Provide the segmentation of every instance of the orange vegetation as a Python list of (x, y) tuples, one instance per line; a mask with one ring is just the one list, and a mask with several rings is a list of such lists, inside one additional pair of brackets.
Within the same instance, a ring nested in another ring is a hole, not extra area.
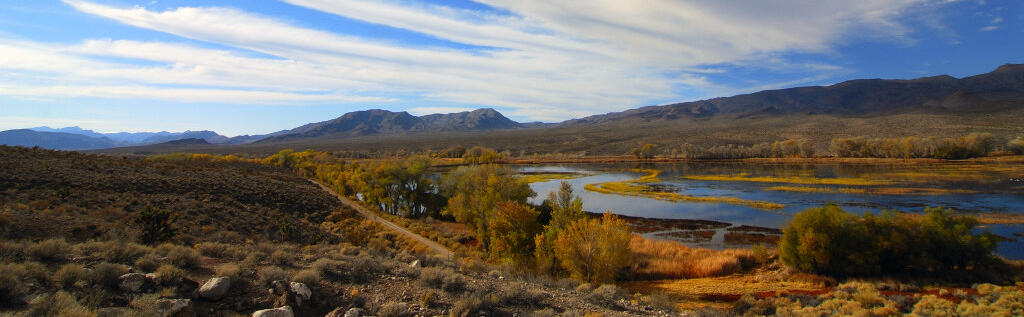
[(726, 275), (743, 271), (750, 268), (756, 264), (754, 253), (751, 249), (739, 249), (715, 250), (699, 248), (692, 248), (678, 242), (653, 240), (634, 235), (630, 243), (630, 249), (633, 255), (630, 265), (630, 271), (635, 279), (660, 279), (705, 277)]

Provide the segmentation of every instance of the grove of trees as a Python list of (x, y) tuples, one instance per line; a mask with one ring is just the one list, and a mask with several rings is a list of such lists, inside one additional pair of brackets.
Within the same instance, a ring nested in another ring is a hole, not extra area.
[[(567, 274), (587, 282), (610, 282), (629, 259), (630, 227), (622, 220), (610, 213), (597, 220), (583, 212), (581, 200), (573, 194), (573, 188), (565, 182), (539, 206), (528, 205), (527, 199), (536, 195), (525, 182), (506, 167), (487, 163), (499, 160), (502, 155), (490, 149), (475, 147), (463, 153), (463, 162), (472, 164), (458, 167), (438, 177), (430, 170), (431, 160), (428, 156), (413, 156), (404, 160), (360, 161), (342, 161), (325, 152), (284, 150), (259, 161), (264, 164), (289, 168), (306, 177), (316, 179), (340, 193), (356, 197), (365, 203), (393, 215), (412, 218), (424, 217), (447, 218), (466, 225), (473, 230), (479, 243), (477, 247), (491, 260), (554, 274)], [(459, 149), (445, 152), (456, 154)]]
[(836, 205), (828, 205), (818, 208), (811, 208), (797, 214), (784, 229), (779, 245), (781, 262), (802, 271), (833, 276), (879, 276), (883, 274), (961, 274), (994, 263), (995, 236), (987, 232), (976, 232), (977, 220), (971, 217), (955, 215), (953, 211), (939, 207), (927, 208), (923, 215), (905, 214), (893, 211), (886, 211), (877, 215), (869, 213), (859, 216), (844, 211)]

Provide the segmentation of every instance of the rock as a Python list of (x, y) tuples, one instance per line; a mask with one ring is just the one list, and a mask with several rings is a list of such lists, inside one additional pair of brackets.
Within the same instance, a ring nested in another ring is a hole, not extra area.
[(224, 297), (230, 287), (231, 282), (229, 277), (217, 277), (207, 280), (199, 289), (199, 296), (204, 299), (216, 301)]
[(189, 299), (160, 299), (155, 302), (160, 317), (181, 316), (194, 316), (194, 312), (192, 310), (192, 301)]
[(417, 259), (410, 263), (409, 267), (415, 268), (417, 267), (421, 267), (421, 263), (420, 260)]
[(291, 291), (297, 295), (304, 301), (308, 301), (311, 297), (312, 294), (310, 288), (305, 285), (305, 284), (297, 282), (291, 282), (289, 285)]
[(145, 274), (137, 273), (130, 273), (119, 276), (119, 287), (123, 290), (129, 292), (137, 292), (141, 290), (146, 283), (150, 280)]
[(279, 308), (267, 309), (257, 311), (252, 314), (251, 317), (293, 317), (292, 309), (288, 306), (284, 306)]
[(358, 308), (350, 308), (344, 315), (344, 317), (362, 317), (364, 312), (362, 309)]

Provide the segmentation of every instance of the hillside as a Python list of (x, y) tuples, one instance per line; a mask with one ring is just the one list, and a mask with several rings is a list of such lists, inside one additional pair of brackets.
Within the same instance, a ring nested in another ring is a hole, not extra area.
[[(651, 306), (628, 301), (622, 289), (601, 293), (568, 280), (541, 279), (475, 261), (462, 262), (419, 252), (416, 245), (343, 207), (334, 196), (289, 170), (240, 161), (223, 161), (175, 156), (144, 159), (0, 146), (0, 315), (57, 316), (247, 316), (260, 309), (290, 306), (295, 316), (323, 316), (334, 310), (337, 317), (354, 308), (378, 316), (490, 315), (501, 316), (595, 312), (608, 316), (661, 315)], [(152, 215), (152, 209), (169, 212), (168, 227), (173, 229), (164, 242), (136, 243), (147, 231), (141, 214)]]
[[(811, 142), (819, 153), (826, 153), (831, 138), (860, 136), (877, 137), (919, 136), (957, 137), (970, 132), (989, 132), (1004, 140), (1024, 133), (1024, 65), (1004, 65), (989, 73), (959, 79), (948, 76), (938, 76), (909, 80), (853, 80), (829, 86), (800, 87), (660, 106), (653, 106), (571, 120), (556, 124), (512, 124), (494, 111), (494, 123), (482, 127), (457, 129), (452, 126), (469, 127), (473, 117), (459, 118), (452, 114), (430, 119), (436, 122), (456, 121), (459, 125), (446, 124), (447, 129), (430, 128), (422, 121), (435, 115), (420, 117), (380, 110), (353, 112), (334, 120), (307, 125), (252, 144), (226, 146), (160, 147), (136, 147), (106, 150), (112, 153), (147, 153), (172, 151), (270, 154), (286, 148), (302, 149), (311, 148), (333, 151), (350, 151), (370, 155), (408, 151), (438, 150), (454, 146), (468, 147), (481, 145), (517, 154), (550, 153), (585, 153), (589, 155), (621, 155), (644, 143), (656, 144), (665, 155), (685, 143), (706, 146), (732, 144), (745, 145), (789, 139), (803, 139)], [(491, 113), (489, 109), (473, 111)]]
[(478, 131), (519, 128), (519, 124), (505, 117), (497, 111), (488, 108), (466, 112), (443, 114), (434, 114), (418, 117), (405, 112), (394, 112), (377, 109), (347, 113), (336, 119), (304, 125), (294, 129), (277, 132), (256, 143), (268, 143), (299, 139), (322, 138), (342, 138), (372, 135), (378, 135), (459, 131)]

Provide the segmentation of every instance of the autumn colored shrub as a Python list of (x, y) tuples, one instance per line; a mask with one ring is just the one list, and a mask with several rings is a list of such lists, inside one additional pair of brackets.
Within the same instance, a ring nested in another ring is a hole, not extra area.
[(917, 216), (888, 211), (880, 215), (866, 214), (862, 217), (851, 214), (834, 205), (808, 209), (796, 215), (783, 231), (783, 236), (780, 242), (780, 258), (782, 262), (801, 271), (836, 276), (867, 276), (904, 273), (935, 274), (970, 271), (992, 263), (996, 244), (993, 236), (988, 232), (976, 233), (977, 220), (971, 217), (954, 215), (952, 211), (939, 207), (926, 209), (924, 215)]
[(516, 202), (502, 202), (497, 205), (494, 217), (490, 219), (490, 229), (492, 233), (490, 237), (491, 258), (510, 260), (515, 263), (524, 263), (528, 257), (533, 254), (534, 238), (541, 230), (541, 226), (537, 221), (538, 213), (535, 209)]
[(629, 226), (624, 221), (607, 211), (601, 219), (581, 219), (572, 223), (563, 231), (558, 234), (554, 246), (555, 256), (563, 267), (576, 279), (591, 282), (606, 282), (613, 281), (616, 273), (620, 268), (626, 265), (630, 257), (629, 242), (632, 236)]

